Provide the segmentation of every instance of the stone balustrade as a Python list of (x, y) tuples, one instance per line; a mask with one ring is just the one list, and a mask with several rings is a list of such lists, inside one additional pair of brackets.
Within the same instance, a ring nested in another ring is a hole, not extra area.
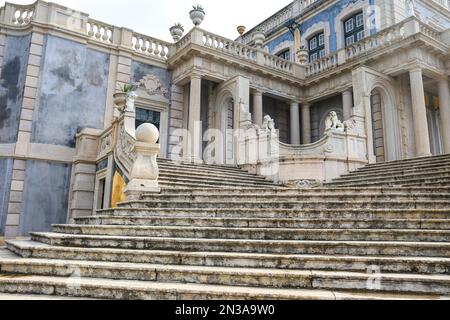
[(20, 27), (29, 25), (33, 19), (35, 15), (35, 5), (18, 5), (10, 3), (5, 3), (4, 7), (0, 8), (0, 12), (1, 22), (7, 25), (18, 26)]
[(134, 50), (140, 53), (157, 58), (165, 60), (169, 58), (170, 53), (170, 49), (173, 45), (173, 44), (151, 37), (143, 35), (137, 33), (133, 33), (132, 38), (132, 46)]
[(293, 74), (294, 68), (294, 63), (276, 56), (265, 53), (264, 55), (265, 65), (266, 66), (270, 68), (277, 69), (277, 70), (291, 74)]
[(208, 48), (230, 54), (237, 57), (247, 60), (256, 61), (256, 55), (257, 49), (249, 46), (244, 45), (238, 42), (224, 38), (220, 36), (209, 33), (201, 29), (203, 36), (203, 45)]
[(313, 62), (308, 64), (306, 67), (306, 76), (312, 76), (323, 72), (338, 66), (338, 53), (333, 53), (329, 55), (328, 55)]
[(89, 18), (89, 22), (85, 25), (87, 25), (87, 34), (91, 39), (104, 42), (111, 43), (113, 42), (113, 33), (114, 27), (98, 21)]

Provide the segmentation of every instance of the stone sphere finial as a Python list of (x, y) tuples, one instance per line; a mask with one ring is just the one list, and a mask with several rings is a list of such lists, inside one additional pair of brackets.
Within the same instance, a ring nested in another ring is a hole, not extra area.
[(151, 144), (156, 144), (156, 143), (159, 139), (160, 135), (159, 131), (155, 125), (149, 123), (145, 123), (141, 125), (136, 129), (136, 139), (137, 141)]

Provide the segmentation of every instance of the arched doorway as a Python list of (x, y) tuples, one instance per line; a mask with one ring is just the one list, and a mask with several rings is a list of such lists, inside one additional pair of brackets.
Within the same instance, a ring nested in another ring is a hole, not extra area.
[(224, 90), (218, 94), (215, 105), (216, 125), (217, 133), (221, 136), (216, 138), (217, 143), (216, 146), (217, 156), (216, 158), (220, 164), (235, 164), (236, 162), (235, 152), (236, 146), (236, 139), (234, 133), (234, 129), (237, 128), (237, 112), (234, 99), (231, 93), (227, 90)]
[(377, 162), (393, 161), (401, 159), (401, 148), (399, 126), (398, 115), (393, 94), (381, 86), (376, 86), (371, 93), (371, 118), (374, 154)]

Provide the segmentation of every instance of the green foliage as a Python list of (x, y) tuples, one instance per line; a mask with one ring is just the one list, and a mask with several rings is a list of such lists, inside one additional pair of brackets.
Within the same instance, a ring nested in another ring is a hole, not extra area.
[(198, 5), (193, 6), (193, 10), (197, 11), (201, 11), (201, 12), (205, 13), (204, 9), (201, 5), (197, 4)]

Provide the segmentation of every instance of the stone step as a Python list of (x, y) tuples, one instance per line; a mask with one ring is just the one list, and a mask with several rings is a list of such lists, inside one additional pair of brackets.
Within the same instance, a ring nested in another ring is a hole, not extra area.
[(382, 166), (377, 166), (369, 165), (359, 168), (351, 173), (349, 174), (355, 173), (368, 174), (388, 172), (398, 172), (410, 170), (414, 171), (419, 170), (426, 170), (432, 168), (437, 168), (448, 167), (450, 164), (450, 157), (449, 159), (424, 162), (419, 163), (415, 164), (393, 164), (395, 165), (390, 164)]
[(239, 228), (209, 227), (153, 226), (145, 226), (79, 225), (53, 225), (53, 232), (57, 233), (75, 235), (100, 235), (125, 237), (174, 238), (221, 239), (264, 240), (326, 241), (406, 241), (443, 242), (450, 241), (450, 230), (386, 229), (310, 229), (276, 228)]
[(96, 216), (94, 217), (85, 217), (75, 218), (75, 223), (79, 225), (106, 225), (129, 226), (180, 226), (203, 227), (246, 228), (304, 228), (317, 229), (321, 228), (326, 229), (411, 229), (434, 230), (450, 230), (450, 219), (433, 220), (409, 219), (385, 220), (353, 219), (292, 219), (274, 219), (268, 218), (264, 219), (256, 218), (201, 218), (197, 217), (187, 218), (163, 217), (144, 217), (122, 216)]
[[(291, 188), (281, 188), (277, 187), (273, 188), (228, 188), (214, 189), (213, 191), (203, 188), (188, 188), (164, 189), (161, 194), (168, 195), (186, 194), (197, 195), (208, 195), (212, 193), (216, 194), (237, 195), (241, 195), (254, 194), (270, 196), (277, 195), (334, 195), (338, 194), (353, 195), (380, 195), (394, 193), (404, 195), (418, 195), (442, 193), (450, 194), (450, 186), (445, 186), (443, 187), (440, 186), (436, 187), (413, 187), (409, 188), (401, 187), (384, 187), (364, 188), (365, 189), (349, 187), (340, 188), (322, 188), (311, 188), (307, 189)], [(145, 194), (142, 196), (150, 196), (155, 194)]]
[(179, 161), (173, 161), (169, 159), (157, 158), (158, 166), (162, 166), (182, 168), (201, 170), (203, 171), (210, 170), (219, 170), (231, 172), (248, 172), (235, 165), (220, 165), (200, 163), (196, 163)]
[(260, 188), (267, 187), (267, 188), (276, 186), (275, 184), (268, 182), (253, 183), (251, 182), (244, 182), (216, 181), (205, 180), (185, 179), (176, 179), (178, 180), (170, 179), (169, 180), (163, 179), (159, 179), (159, 184), (161, 188), (182, 187), (186, 188), (193, 187), (213, 188), (230, 187), (247, 187)]
[[(265, 268), (308, 270), (367, 272), (373, 266), (377, 266), (381, 272), (392, 273), (433, 274), (450, 274), (450, 258), (410, 257), (388, 256), (367, 256), (323, 255), (295, 255), (219, 252), (193, 252), (171, 251), (139, 250), (120, 249), (61, 247), (51, 246), (37, 242), (10, 240), (7, 248), (22, 258), (86, 261), (118, 262), (173, 265), (223, 267), (258, 268)], [(9, 259), (17, 259), (16, 256)]]
[(168, 174), (175, 175), (177, 174), (195, 176), (204, 176), (229, 177), (249, 179), (260, 180), (266, 180), (265, 177), (254, 174), (249, 173), (246, 171), (235, 171), (237, 172), (231, 171), (232, 172), (226, 171), (217, 171), (203, 170), (193, 169), (179, 168), (167, 166), (168, 167), (159, 167), (160, 175), (164, 175)]
[(450, 171), (448, 168), (443, 170), (435, 170), (431, 172), (424, 172), (420, 171), (419, 173), (409, 173), (402, 176), (398, 175), (388, 175), (390, 174), (382, 175), (378, 175), (371, 177), (364, 177), (338, 178), (332, 181), (338, 183), (342, 182), (349, 183), (369, 182), (376, 181), (374, 182), (396, 181), (407, 181), (417, 179), (443, 178), (450, 178)]
[(269, 218), (308, 219), (360, 219), (377, 220), (400, 219), (450, 219), (450, 209), (374, 209), (351, 209), (347, 208), (325, 209), (276, 209), (272, 208), (268, 209), (242, 208), (235, 209), (227, 208), (216, 209), (210, 208), (155, 208), (150, 210), (145, 208), (118, 208), (97, 211), (101, 215), (144, 217), (154, 217), (193, 218), (254, 218), (265, 219)]
[(139, 208), (143, 209), (166, 208), (217, 208), (238, 209), (242, 208), (263, 209), (295, 209), (299, 210), (304, 209), (336, 209), (340, 208), (369, 209), (389, 208), (393, 210), (400, 209), (450, 209), (450, 200), (418, 201), (388, 201), (378, 200), (373, 202), (365, 201), (329, 201), (325, 202), (321, 201), (290, 201), (286, 200), (282, 202), (262, 201), (257, 202), (245, 201), (201, 201), (196, 202), (190, 201), (179, 201), (147, 200), (145, 201), (138, 201), (124, 202), (119, 205), (122, 208)]
[(360, 179), (367, 179), (390, 176), (401, 177), (416, 174), (420, 174), (424, 175), (426, 174), (432, 176), (436, 175), (436, 172), (444, 171), (448, 171), (450, 168), (450, 163), (446, 167), (441, 166), (435, 167), (437, 166), (431, 166), (427, 168), (421, 168), (415, 169), (407, 168), (399, 170), (381, 170), (378, 172), (371, 172), (373, 171), (365, 172), (360, 172), (356, 171), (340, 176), (341, 177), (335, 180), (353, 179), (351, 180)]
[(324, 184), (327, 186), (335, 188), (340, 187), (366, 187), (389, 186), (401, 186), (408, 187), (431, 186), (446, 186), (450, 185), (450, 177), (438, 178), (425, 177), (418, 179), (408, 179), (396, 180), (382, 179), (375, 181), (361, 181), (357, 182), (351, 181), (333, 182)]
[(393, 256), (436, 257), (450, 258), (450, 242), (413, 242), (379, 241), (304, 241), (270, 240), (226, 239), (170, 238), (160, 237), (156, 238), (142, 237), (122, 237), (86, 235), (76, 235), (52, 233), (31, 233), (32, 240), (55, 246), (91, 248), (106, 248), (150, 250), (195, 251), (249, 253), (308, 254), (316, 254), (375, 256)]
[(226, 174), (222, 175), (195, 173), (182, 173), (164, 172), (160, 172), (159, 178), (162, 180), (175, 180), (173, 181), (182, 180), (188, 180), (195, 179), (193, 180), (219, 181), (238, 182), (257, 183), (274, 184), (274, 183), (262, 177), (234, 176), (236, 175)]
[(380, 300), (384, 299), (389, 300), (397, 299), (401, 300), (448, 299), (447, 296), (428, 294), (402, 294), (388, 293), (339, 291), (335, 290), (301, 289), (283, 289), (227, 286), (181, 283), (170, 283), (128, 280), (117, 280), (90, 278), (82, 278), (74, 282), (72, 278), (41, 276), (24, 276), (13, 275), (0, 278), (0, 292), (10, 293), (20, 292), (28, 294), (37, 294), (104, 299), (131, 300), (353, 300)]
[(391, 161), (378, 163), (374, 163), (366, 166), (363, 168), (385, 168), (394, 167), (398, 165), (403, 165), (412, 167), (413, 166), (417, 164), (430, 163), (445, 161), (446, 161), (450, 160), (450, 155), (446, 154), (448, 155), (441, 155), (426, 157), (421, 157), (402, 160)]
[(68, 286), (76, 287), (85, 279), (92, 278), (118, 280), (132, 280), (157, 283), (185, 283), (205, 285), (216, 285), (238, 287), (258, 287), (284, 289), (354, 290), (381, 292), (395, 292), (419, 294), (435, 294), (450, 295), (450, 275), (443, 275), (377, 274), (350, 272), (307, 270), (290, 270), (239, 268), (188, 266), (179, 266), (99, 262), (78, 262), (62, 260), (51, 260), (19, 259), (13, 260), (0, 261), (1, 271), (5, 279), (13, 278), (8, 275), (58, 276), (65, 279)]
[(304, 194), (298, 193), (297, 195), (289, 194), (274, 194), (270, 195), (264, 194), (253, 194), (249, 193), (243, 194), (227, 194), (216, 192), (212, 190), (209, 195), (196, 195), (188, 193), (182, 194), (157, 194), (143, 195), (140, 200), (147, 201), (176, 201), (209, 202), (213, 201), (226, 202), (261, 202), (269, 199), (273, 202), (281, 202), (302, 201), (317, 202), (321, 201), (325, 202), (342, 201), (381, 201), (419, 201), (446, 200), (450, 200), (450, 193), (438, 193), (418, 194), (414, 195), (402, 193), (394, 193), (364, 194), (349, 193), (321, 194)]

